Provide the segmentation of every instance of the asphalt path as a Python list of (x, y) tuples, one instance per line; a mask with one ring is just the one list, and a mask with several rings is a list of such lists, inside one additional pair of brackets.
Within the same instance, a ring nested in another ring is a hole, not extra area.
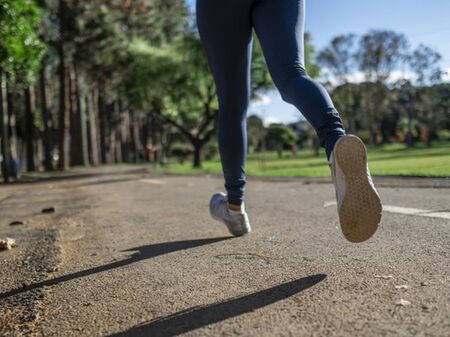
[[(65, 178), (40, 183), (6, 187), (0, 190), (0, 237), (10, 236), (16, 239), (18, 247), (0, 253), (0, 335), (5, 336), (274, 336), (450, 336), (450, 188), (426, 188), (422, 181), (419, 185), (392, 180), (379, 189), (385, 208), (379, 231), (367, 243), (353, 244), (344, 240), (338, 224), (333, 186), (327, 182), (296, 179), (274, 180), (249, 179), (246, 207), (253, 227), (252, 233), (241, 238), (232, 238), (223, 225), (211, 219), (208, 212), (208, 201), (212, 193), (223, 190), (223, 182), (219, 177), (205, 176), (198, 177), (154, 176), (134, 171)], [(43, 214), (41, 209), (55, 206), (55, 212)], [(24, 221), (23, 225), (9, 226), (13, 220)]]

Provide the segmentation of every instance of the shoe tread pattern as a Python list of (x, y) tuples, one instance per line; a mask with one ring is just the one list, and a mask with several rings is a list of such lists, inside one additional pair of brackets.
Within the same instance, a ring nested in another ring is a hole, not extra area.
[(354, 242), (362, 242), (368, 240), (376, 231), (381, 220), (382, 206), (380, 198), (374, 187), (370, 184), (367, 173), (367, 152), (364, 144), (358, 137), (349, 135), (340, 139), (336, 145), (335, 150), (335, 159), (345, 177), (346, 187), (346, 192), (339, 210), (339, 219), (343, 233), (347, 240)]

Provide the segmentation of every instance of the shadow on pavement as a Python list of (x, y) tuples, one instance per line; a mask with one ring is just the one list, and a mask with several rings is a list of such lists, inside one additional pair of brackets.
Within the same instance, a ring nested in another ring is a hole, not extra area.
[(142, 174), (146, 174), (147, 170), (144, 168), (131, 168), (127, 169), (112, 171), (102, 171), (88, 170), (84, 172), (60, 172), (56, 171), (48, 173), (33, 175), (28, 176), (26, 175), (20, 179), (11, 183), (19, 185), (22, 184), (38, 184), (52, 182), (69, 181), (100, 177), (105, 176), (128, 175)]
[(105, 179), (96, 181), (88, 182), (81, 184), (81, 186), (91, 186), (109, 184), (121, 183), (124, 182), (135, 181), (141, 178), (137, 177), (132, 177), (130, 178), (112, 179)]
[(168, 337), (175, 336), (195, 330), (202, 327), (244, 314), (277, 302), (301, 292), (317, 284), (325, 279), (327, 275), (321, 274), (317, 274), (286, 283), (248, 295), (241, 297), (235, 298), (201, 307), (193, 307), (166, 317), (156, 319), (147, 323), (133, 327), (129, 330), (115, 334), (110, 335), (109, 337), (118, 337), (151, 336)]
[(232, 237), (221, 237), (217, 238), (190, 240), (161, 243), (133, 248), (125, 250), (125, 252), (136, 251), (136, 252), (128, 258), (103, 265), (80, 271), (70, 274), (25, 286), (21, 288), (14, 289), (0, 294), (0, 299), (4, 299), (28, 291), (46, 286), (56, 285), (60, 283), (83, 277), (121, 267), (143, 260), (155, 257), (173, 252), (197, 247), (234, 238)]

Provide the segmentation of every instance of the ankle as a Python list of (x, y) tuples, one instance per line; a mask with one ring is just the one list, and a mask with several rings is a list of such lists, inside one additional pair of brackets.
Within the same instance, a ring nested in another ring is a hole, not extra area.
[(239, 205), (228, 203), (228, 208), (230, 211), (239, 212), (243, 212), (244, 210), (244, 204)]

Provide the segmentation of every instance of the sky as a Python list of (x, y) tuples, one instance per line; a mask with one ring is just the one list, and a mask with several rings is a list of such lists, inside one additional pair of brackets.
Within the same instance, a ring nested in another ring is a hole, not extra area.
[[(378, 0), (374, 1), (362, 0), (306, 0), (306, 31), (311, 34), (313, 44), (318, 51), (326, 47), (334, 36), (348, 33), (363, 34), (371, 29), (388, 29), (405, 34), (413, 48), (420, 43), (426, 44), (439, 52), (442, 56), (441, 67), (450, 73), (450, 0)], [(278, 92), (274, 90), (266, 94), (262, 101), (253, 103), (249, 110), (249, 114), (258, 114), (265, 120), (266, 124), (272, 122), (281, 122), (286, 123), (295, 121), (301, 118), (301, 114), (293, 106), (283, 102)], [(190, 7), (195, 11), (195, 0), (187, 0)], [(228, 1), (226, 0), (209, 0), (213, 1)], [(282, 0), (265, 0), (269, 1), (284, 1)]]

